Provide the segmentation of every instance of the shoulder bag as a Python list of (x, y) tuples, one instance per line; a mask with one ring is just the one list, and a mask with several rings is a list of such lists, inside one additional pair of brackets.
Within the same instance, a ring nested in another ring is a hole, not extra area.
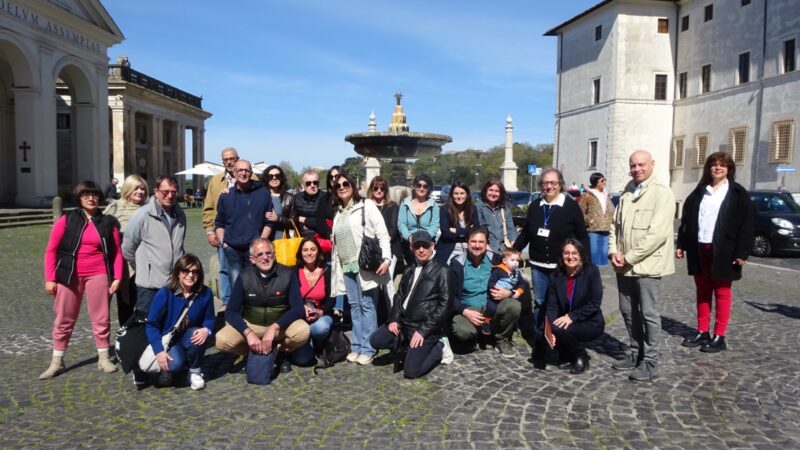
[[(139, 359), (139, 367), (143, 372), (156, 373), (161, 372), (161, 369), (157, 363), (155, 354), (151, 345), (148, 345), (144, 350)], [(172, 330), (162, 337), (162, 344), (164, 348), (164, 351), (168, 351), (174, 334), (179, 325), (183, 320), (192, 304), (195, 300), (190, 300), (188, 305), (183, 310), (180, 316), (172, 328)]]
[(358, 258), (359, 267), (363, 270), (373, 272), (379, 268), (383, 260), (379, 241), (377, 237), (371, 237), (367, 235), (367, 229), (365, 225), (365, 216), (366, 202), (363, 202), (361, 217), (361, 221), (363, 232), (362, 241)]

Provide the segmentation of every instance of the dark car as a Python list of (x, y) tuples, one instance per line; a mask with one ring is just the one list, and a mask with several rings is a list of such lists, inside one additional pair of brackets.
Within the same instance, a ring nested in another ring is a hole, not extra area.
[(508, 199), (506, 205), (509, 207), (519, 207), (528, 206), (531, 202), (533, 198), (532, 193), (525, 191), (507, 191)]
[(752, 251), (753, 255), (763, 257), (768, 256), (776, 252), (800, 251), (800, 208), (790, 194), (777, 191), (751, 191), (750, 196), (754, 209), (754, 217), (755, 231)]

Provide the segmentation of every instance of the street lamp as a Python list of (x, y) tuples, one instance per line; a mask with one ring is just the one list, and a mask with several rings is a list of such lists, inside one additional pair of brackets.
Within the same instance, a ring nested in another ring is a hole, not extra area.
[(479, 162), (478, 164), (475, 165), (476, 170), (475, 174), (476, 180), (476, 188), (480, 186), (480, 178), (482, 166)]

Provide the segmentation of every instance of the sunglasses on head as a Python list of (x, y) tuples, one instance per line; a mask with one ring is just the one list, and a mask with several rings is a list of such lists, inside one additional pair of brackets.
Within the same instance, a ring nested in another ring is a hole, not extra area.
[(315, 186), (319, 186), (319, 180), (314, 180), (312, 181), (306, 181), (305, 184), (306, 187)]
[(267, 175), (267, 176), (269, 180), (280, 180), (280, 173), (271, 173)]
[(335, 187), (338, 189), (347, 189), (351, 187), (351, 183), (349, 181), (345, 180), (345, 181), (336, 184)]

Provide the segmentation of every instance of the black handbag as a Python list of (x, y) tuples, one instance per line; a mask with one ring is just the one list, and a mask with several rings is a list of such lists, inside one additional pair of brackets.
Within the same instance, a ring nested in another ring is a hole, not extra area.
[(360, 269), (367, 271), (373, 272), (377, 270), (383, 262), (382, 253), (379, 241), (377, 237), (371, 237), (367, 236), (365, 222), (365, 217), (366, 201), (362, 208), (362, 225), (363, 233), (361, 246), (358, 258), (358, 262)]
[(137, 319), (133, 315), (116, 333), (115, 350), (124, 373), (128, 373), (135, 368), (139, 366), (139, 360), (142, 354), (149, 344), (145, 329), (145, 322)]

